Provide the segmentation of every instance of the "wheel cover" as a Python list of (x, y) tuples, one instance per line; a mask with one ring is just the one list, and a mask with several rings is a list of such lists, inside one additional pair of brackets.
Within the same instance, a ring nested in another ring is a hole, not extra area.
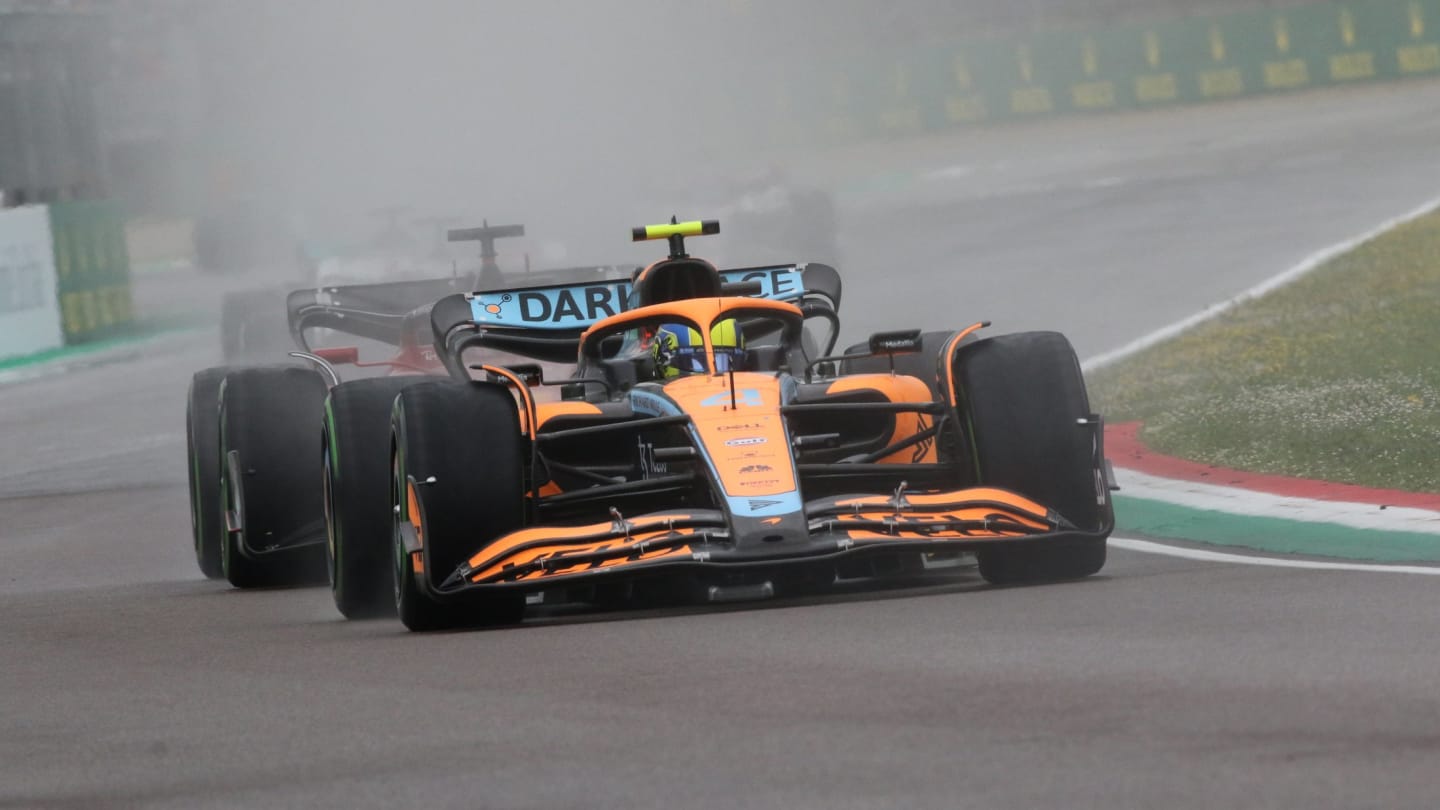
[(335, 517), (332, 481), (332, 459), (329, 451), (328, 430), (324, 435), (322, 471), (323, 513), (326, 529), (327, 571), (332, 592), (338, 592), (340, 583), (339, 560), (339, 544), (336, 537), (337, 531)]
[(400, 521), (409, 517), (402, 514), (402, 503), (400, 493), (404, 490), (400, 485), (400, 470), (398, 450), (392, 454), (391, 498), (392, 508), (392, 543), (394, 550), (395, 573), (393, 586), (395, 602), (398, 612), (402, 599), (403, 579), (407, 574), (407, 555), (405, 551), (400, 530)]
[(231, 575), (231, 538), (226, 517), (231, 509), (233, 500), (231, 493), (230, 478), (226, 461), (228, 457), (228, 446), (226, 442), (227, 410), (224, 404), (223, 394), (224, 388), (222, 384), (222, 396), (219, 408), (219, 439), (218, 443), (219, 456), (218, 460), (221, 494), (221, 533), (220, 552), (222, 573), (228, 580)]
[[(221, 484), (223, 512), (222, 519), (232, 510), (234, 502), (230, 477), (228, 470), (228, 464), (221, 462)], [(227, 525), (222, 528), (221, 553), (222, 571), (228, 579), (231, 575), (232, 561), (232, 545), (233, 539)], [(222, 443), (222, 459), (228, 456)]]
[[(223, 516), (222, 565), (228, 578), (234, 554), (243, 552), (245, 541), (245, 501), (243, 481), (238, 452), (232, 461), (229, 449), (222, 445), (222, 454), (221, 473), (226, 511)], [(232, 531), (229, 516), (232, 512), (235, 516), (239, 528)]]
[(186, 432), (187, 444), (188, 466), (190, 513), (192, 528), (192, 544), (198, 560), (202, 546), (202, 522), (200, 517), (198, 457), (195, 448), (194, 434), (191, 415), (187, 410), (187, 428)]

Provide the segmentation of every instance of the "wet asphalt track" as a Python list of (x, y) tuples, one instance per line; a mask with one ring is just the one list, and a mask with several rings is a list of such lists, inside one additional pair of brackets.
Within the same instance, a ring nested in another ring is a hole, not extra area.
[[(183, 391), (190, 371), (213, 361), (210, 338), (199, 347), (0, 389), (0, 807), (421, 806), (464, 807), (1434, 807), (1440, 749), (1440, 655), (1434, 642), (1440, 595), (1431, 577), (1267, 569), (1114, 552), (1104, 575), (1078, 584), (991, 590), (971, 575), (949, 584), (734, 609), (553, 616), (510, 631), (412, 636), (393, 621), (343, 623), (322, 589), (242, 593), (199, 579), (189, 555), (183, 459)], [(999, 331), (1057, 327), (1093, 356), (1248, 287), (1317, 249), (1440, 195), (1440, 85), (1427, 83), (1012, 130), (908, 145), (889, 165), (951, 167), (953, 179), (849, 198), (846, 311), (848, 336), (907, 322), (934, 328), (990, 317)]]

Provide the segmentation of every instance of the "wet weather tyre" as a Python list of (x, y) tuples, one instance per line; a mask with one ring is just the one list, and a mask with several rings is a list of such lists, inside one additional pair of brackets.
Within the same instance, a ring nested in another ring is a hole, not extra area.
[(395, 615), (395, 599), (390, 547), (392, 531), (389, 454), (391, 414), (396, 397), (403, 388), (435, 378), (421, 377), (387, 377), (348, 381), (331, 389), (325, 404), (322, 441), (327, 563), (332, 596), (339, 611), (350, 620)]
[(321, 460), (313, 448), (321, 426), (326, 387), (320, 374), (305, 368), (268, 366), (231, 370), (219, 393), (221, 503), (228, 526), (220, 548), (225, 579), (238, 588), (264, 587), (322, 582), (325, 568)]
[[(1092, 429), (1081, 423), (1091, 412), (1079, 362), (1067, 338), (1056, 332), (1027, 332), (982, 339), (959, 349), (956, 357), (957, 409), (970, 426), (979, 483), (1010, 489), (1055, 510), (1084, 532), (1108, 530), (1110, 519), (1098, 492)], [(1107, 557), (1104, 537), (1076, 539), (1063, 543), (988, 549), (977, 552), (980, 574), (992, 584), (1015, 584), (1083, 578), (1101, 570)]]
[(218, 579), (224, 576), (221, 557), (221, 541), (224, 535), (221, 501), (218, 401), (220, 387), (228, 368), (219, 367), (202, 370), (193, 375), (187, 394), (186, 424), (188, 481), (193, 549), (199, 569), (207, 578)]
[[(524, 468), (527, 441), (520, 433), (517, 409), (508, 389), (494, 384), (438, 381), (416, 384), (399, 392), (392, 416), (391, 499), (394, 522), (395, 601), (398, 614), (407, 628), (418, 631), (512, 624), (521, 621), (525, 607), (524, 594), (503, 594), (437, 601), (417, 581), (414, 556), (403, 546), (402, 523), (417, 524), (423, 545), (423, 570), (431, 588), (437, 588), (466, 558), (492, 540), (524, 526)], [(408, 491), (411, 479), (419, 483), (415, 488), (416, 511), (412, 513)]]

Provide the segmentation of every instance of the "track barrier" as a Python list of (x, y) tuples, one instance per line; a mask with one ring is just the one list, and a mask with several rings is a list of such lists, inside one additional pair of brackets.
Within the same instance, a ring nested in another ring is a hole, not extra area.
[(865, 59), (848, 53), (805, 73), (774, 76), (767, 118), (772, 123), (769, 137), (779, 144), (838, 143), (938, 132), (984, 123), (1220, 100), (1315, 87), (1440, 74), (1440, 0), (1358, 0), (1350, 2), (1183, 18), (1150, 25), (1132, 24), (1103, 29), (1043, 33), (1023, 38), (987, 39), (913, 48), (903, 53)]

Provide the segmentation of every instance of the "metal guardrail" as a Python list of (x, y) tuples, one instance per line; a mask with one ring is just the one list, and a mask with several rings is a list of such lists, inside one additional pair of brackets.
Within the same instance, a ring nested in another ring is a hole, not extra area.
[(1360, 0), (1185, 18), (1156, 23), (945, 43), (862, 58), (851, 52), (834, 54), (831, 63), (801, 75), (776, 75), (764, 117), (772, 124), (765, 136), (773, 143), (838, 143), (939, 131), (990, 122), (1216, 100), (1329, 85), (1440, 74), (1440, 0)]

